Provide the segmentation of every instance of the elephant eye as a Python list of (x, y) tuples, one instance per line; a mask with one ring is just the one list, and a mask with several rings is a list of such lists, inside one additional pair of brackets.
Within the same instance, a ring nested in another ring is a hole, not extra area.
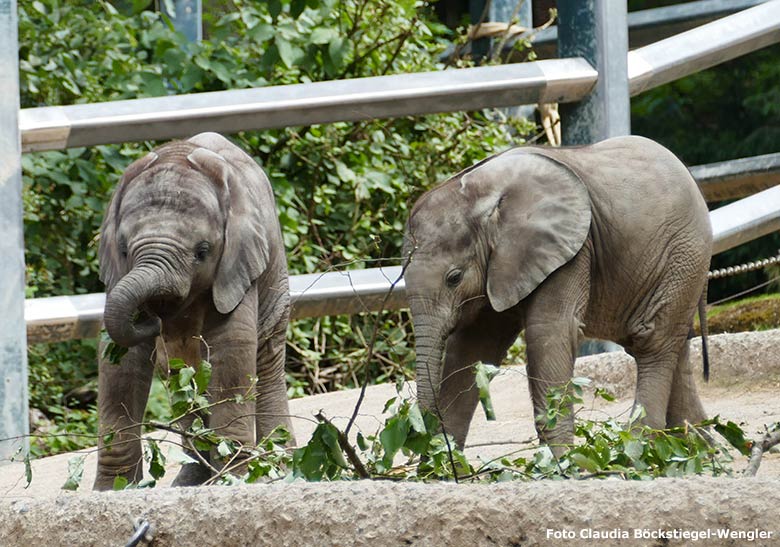
[(195, 249), (194, 255), (196, 260), (200, 262), (204, 261), (208, 255), (210, 250), (210, 245), (207, 241), (203, 241), (198, 243)]
[(446, 277), (446, 282), (449, 287), (454, 287), (458, 285), (462, 281), (463, 275), (462, 270), (456, 269), (449, 272)]

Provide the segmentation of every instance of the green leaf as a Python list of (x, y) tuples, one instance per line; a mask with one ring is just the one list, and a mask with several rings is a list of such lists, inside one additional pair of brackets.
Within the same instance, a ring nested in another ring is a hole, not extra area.
[(328, 56), (335, 70), (341, 70), (345, 64), (346, 58), (350, 53), (352, 48), (351, 42), (342, 37), (337, 37), (330, 40), (328, 44)]
[(574, 452), (569, 455), (569, 459), (578, 466), (583, 469), (590, 472), (595, 472), (599, 470), (599, 465), (596, 461), (589, 457), (583, 454), (578, 452)]
[(178, 375), (178, 383), (179, 387), (184, 388), (190, 386), (190, 382), (195, 376), (196, 372), (194, 368), (189, 366), (187, 366), (180, 369)]
[(752, 442), (745, 437), (745, 432), (740, 426), (730, 420), (725, 424), (718, 421), (714, 426), (715, 430), (721, 435), (735, 448), (744, 456), (749, 456), (751, 452)]
[(126, 489), (129, 483), (128, 479), (123, 476), (116, 476), (113, 482), (112, 489), (115, 491), (120, 491)]
[(408, 418), (402, 418), (398, 416), (394, 416), (388, 420), (387, 424), (380, 433), (379, 438), (384, 451), (383, 463), (386, 467), (390, 467), (396, 454), (404, 444), (408, 435), (410, 426)]
[(27, 451), (24, 457), (25, 479), (26, 480), (25, 489), (29, 487), (31, 483), (32, 479), (32, 473), (31, 460), (29, 451)]
[(275, 35), (275, 43), (279, 53), (280, 57), (285, 65), (289, 68), (293, 68), (296, 67), (303, 57), (304, 52), (301, 48), (292, 44), (286, 39), (282, 38), (280, 34)]
[(166, 461), (164, 456), (161, 451), (157, 442), (153, 440), (148, 440), (147, 445), (149, 449), (149, 471), (151, 476), (157, 481), (165, 475), (165, 465)]
[(198, 394), (204, 394), (208, 387), (212, 373), (212, 366), (208, 361), (202, 360), (193, 378), (195, 382)]
[(624, 443), (624, 453), (633, 461), (639, 460), (642, 456), (644, 450), (641, 442), (637, 440), (632, 439)]
[(173, 358), (169, 360), (168, 365), (170, 370), (178, 370), (187, 366), (187, 364), (183, 359), (179, 358)]
[(101, 330), (100, 336), (103, 349), (101, 355), (102, 359), (113, 365), (119, 365), (123, 356), (127, 354), (129, 348), (125, 348), (118, 345), (113, 341), (105, 330)]
[(275, 32), (273, 26), (269, 24), (261, 23), (252, 28), (248, 34), (254, 41), (262, 43), (274, 37)]
[(361, 432), (358, 432), (357, 437), (357, 443), (360, 450), (365, 451), (369, 449), (369, 446), (365, 438)]
[(475, 366), (476, 382), (479, 392), (479, 399), (485, 414), (487, 420), (492, 421), (496, 419), (495, 413), (492, 404), (489, 387), (490, 382), (499, 372), (499, 368), (493, 365), (485, 364), (478, 362)]
[(76, 491), (78, 488), (83, 476), (84, 464), (86, 456), (76, 456), (70, 458), (68, 461), (68, 476), (66, 481), (62, 487), (63, 490)]
[(291, 0), (290, 5), (290, 14), (292, 18), (296, 19), (302, 14), (305, 9), (307, 4), (307, 0)]
[(409, 422), (411, 426), (412, 430), (418, 433), (427, 433), (427, 431), (424, 419), (418, 403), (416, 402), (409, 406), (408, 416)]
[(332, 40), (338, 37), (338, 30), (334, 28), (324, 27), (316, 27), (312, 32), (309, 38), (309, 42), (316, 44), (327, 44)]

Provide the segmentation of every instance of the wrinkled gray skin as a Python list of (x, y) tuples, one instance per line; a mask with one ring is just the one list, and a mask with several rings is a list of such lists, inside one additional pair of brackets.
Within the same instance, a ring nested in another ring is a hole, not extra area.
[[(243, 403), (232, 402), (215, 405), (203, 420), (220, 434), (248, 446), (280, 425), (291, 429), (284, 373), (285, 334), (289, 316), (289, 298), (286, 259), (271, 186), (262, 170), (249, 156), (217, 133), (202, 133), (186, 141), (168, 143), (129, 166), (113, 196), (103, 222), (99, 251), (101, 278), (108, 287), (104, 318), (107, 331), (116, 344), (130, 349), (118, 366), (101, 360), (99, 368), (99, 423), (100, 441), (95, 489), (110, 489), (117, 475), (137, 483), (142, 477), (141, 424), (156, 360), (163, 366), (172, 358), (181, 358), (194, 367), (207, 357), (214, 368), (207, 395), (211, 402), (242, 395), (251, 399)], [(188, 485), (203, 483), (211, 474), (203, 464), (186, 464), (173, 484)], [(202, 455), (219, 468), (216, 453)]]
[[(646, 411), (645, 423), (656, 428), (705, 419), (688, 358), (688, 335), (699, 300), (705, 290), (712, 243), (708, 209), (687, 169), (673, 154), (656, 143), (640, 137), (620, 137), (582, 148), (561, 149), (522, 147), (494, 156), (464, 171), (422, 196), (414, 206), (407, 225), (405, 256), (412, 255), (404, 277), (416, 335), (418, 396), (423, 406), (441, 413), (446, 430), (463, 447), (478, 399), (472, 364), (478, 361), (499, 364), (521, 330), (525, 329), (530, 389), (536, 416), (543, 414), (548, 387), (563, 386), (571, 379), (577, 346), (584, 336), (616, 341), (636, 358), (638, 374), (636, 400)], [(538, 437), (560, 455), (572, 441), (572, 419), (568, 417), (549, 430), (537, 422)]]

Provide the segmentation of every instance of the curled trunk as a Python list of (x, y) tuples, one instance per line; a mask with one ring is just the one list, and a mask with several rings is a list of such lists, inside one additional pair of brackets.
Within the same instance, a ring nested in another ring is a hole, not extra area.
[(117, 283), (106, 297), (104, 320), (107, 331), (114, 342), (123, 347), (131, 347), (158, 335), (161, 330), (161, 322), (159, 318), (153, 315), (144, 314), (142, 320), (136, 321), (143, 304), (152, 298), (171, 291), (162, 288), (170, 285), (162, 273), (149, 268), (134, 268)]

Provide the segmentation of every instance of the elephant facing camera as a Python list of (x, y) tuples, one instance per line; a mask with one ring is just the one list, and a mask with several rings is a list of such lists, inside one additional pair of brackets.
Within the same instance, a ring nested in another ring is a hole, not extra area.
[[(653, 141), (639, 137), (619, 137), (581, 148), (518, 147), (491, 157), (467, 169), (423, 195), (414, 206), (407, 223), (404, 256), (411, 256), (404, 274), (416, 339), (418, 396), (422, 406), (439, 414), (448, 433), (463, 447), (479, 396), (472, 369), (474, 362), (500, 363), (520, 332), (524, 329), (527, 348), (527, 374), (535, 415), (543, 415), (549, 388), (563, 388), (571, 380), (577, 349), (585, 337), (612, 341), (624, 347), (637, 361), (636, 407), (643, 406), (647, 426), (661, 428), (702, 421), (706, 416), (698, 396), (688, 350), (688, 336), (698, 307), (700, 314), (706, 299), (707, 274), (712, 250), (712, 235), (707, 206), (687, 168), (669, 151)], [(551, 427), (536, 422), (538, 437), (559, 456), (573, 442), (573, 424), (571, 412)]]
[[(106, 284), (105, 327), (113, 342), (128, 349), (118, 366), (100, 359), (98, 398), (99, 430), (98, 466), (94, 489), (111, 489), (117, 476), (134, 483), (142, 479), (141, 425), (156, 362), (166, 370), (169, 360), (176, 358), (195, 368), (207, 357), (213, 369), (205, 397), (213, 404), (208, 414), (201, 416), (207, 426), (240, 446), (254, 446), (255, 441), (282, 425), (292, 432), (285, 385), (285, 338), (290, 306), (286, 258), (272, 190), (265, 174), (250, 156), (217, 133), (203, 133), (184, 141), (175, 141), (159, 147), (127, 168), (108, 206), (101, 228), (99, 255), (101, 280)], [(210, 478), (213, 466), (218, 466), (219, 456), (214, 451), (199, 454), (207, 463), (185, 464), (173, 484), (185, 486), (199, 484)]]

